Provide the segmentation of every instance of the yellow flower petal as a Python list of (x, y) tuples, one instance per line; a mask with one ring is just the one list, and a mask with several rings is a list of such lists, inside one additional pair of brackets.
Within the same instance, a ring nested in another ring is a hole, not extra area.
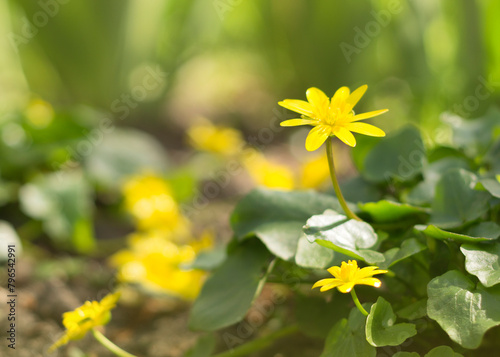
[(332, 283), (327, 285), (325, 285), (319, 290), (322, 292), (332, 289), (339, 286), (343, 284), (343, 282), (341, 281), (336, 281)]
[(331, 284), (337, 281), (339, 281), (338, 279), (328, 278), (326, 279), (322, 279), (318, 281), (313, 285), (311, 289), (313, 289), (317, 287), (321, 287), (322, 286)]
[(314, 116), (313, 115), (313, 108), (311, 104), (303, 100), (285, 99), (285, 100), (278, 103), (281, 106), (285, 108), (310, 117)]
[(349, 282), (342, 285), (338, 286), (338, 290), (343, 293), (347, 293), (351, 291), (354, 286), (355, 286), (357, 282)]
[(306, 95), (308, 102), (312, 105), (314, 113), (315, 118), (321, 118), (325, 117), (328, 113), (330, 103), (329, 99), (324, 92), (317, 88), (313, 87), (307, 90)]
[(346, 125), (346, 129), (352, 132), (354, 132), (370, 136), (378, 137), (382, 137), (385, 136), (385, 132), (379, 128), (375, 126), (365, 123), (361, 123), (353, 122), (355, 123), (350, 123)]
[(368, 112), (356, 115), (351, 118), (350, 121), (353, 122), (366, 119), (380, 115), (387, 112), (389, 110), (387, 109), (382, 109), (384, 110), (380, 110)]
[(331, 127), (326, 125), (318, 125), (313, 128), (309, 133), (306, 139), (305, 147), (309, 151), (313, 151), (317, 149), (324, 143), (331, 133)]
[(335, 136), (336, 136), (342, 141), (346, 144), (352, 147), (356, 146), (356, 140), (353, 135), (350, 131), (343, 127), (334, 127), (333, 132)]
[(332, 98), (331, 105), (331, 107), (335, 108), (339, 108), (343, 107), (346, 101), (350, 94), (350, 92), (349, 88), (345, 86), (338, 89)]
[(288, 119), (290, 120), (286, 120), (280, 123), (280, 126), (287, 127), (297, 126), (304, 125), (317, 125), (318, 121), (310, 119)]
[(362, 279), (356, 280), (356, 284), (361, 285), (367, 285), (376, 287), (380, 287), (381, 286), (381, 282), (379, 279), (375, 278), (366, 278)]
[(353, 108), (359, 101), (366, 91), (368, 87), (367, 85), (363, 85), (358, 88), (350, 94), (346, 101), (346, 106), (345, 111), (351, 111)]
[(333, 267), (327, 269), (327, 271), (335, 277), (340, 279), (341, 275), (341, 268), (337, 266), (333, 266)]

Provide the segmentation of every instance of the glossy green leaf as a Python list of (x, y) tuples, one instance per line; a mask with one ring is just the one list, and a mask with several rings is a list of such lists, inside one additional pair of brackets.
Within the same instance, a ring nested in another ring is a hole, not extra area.
[(223, 244), (220, 244), (212, 249), (198, 253), (194, 261), (184, 267), (184, 268), (189, 269), (198, 269), (210, 271), (215, 269), (221, 265), (225, 260), (227, 256), (226, 252), (227, 246)]
[(440, 346), (433, 349), (423, 357), (464, 357), (461, 354), (454, 352), (452, 348), (448, 346)]
[(401, 309), (396, 312), (397, 315), (402, 318), (409, 320), (415, 320), (423, 317), (426, 316), (427, 312), (427, 299), (422, 299), (407, 305)]
[(480, 281), (484, 286), (489, 287), (500, 283), (500, 244), (496, 243), (491, 245), (478, 245), (464, 244), (460, 248), (466, 259), (465, 264), (466, 270), (471, 274), (477, 276)]
[(341, 209), (335, 197), (310, 191), (281, 191), (261, 188), (253, 191), (243, 198), (236, 207), (231, 217), (231, 224), (236, 236), (241, 240), (252, 235), (257, 236), (273, 254), (285, 260), (292, 260), (296, 253), (299, 239), (302, 235), (302, 228), (308, 218), (329, 208)]
[(467, 235), (475, 237), (483, 237), (487, 238), (496, 239), (500, 237), (500, 225), (494, 222), (490, 221), (480, 222), (479, 224), (472, 226), (466, 231)]
[(206, 281), (198, 297), (194, 303), (191, 312), (189, 323), (190, 328), (197, 330), (213, 331), (233, 324), (242, 320), (258, 293), (266, 277), (265, 273), (270, 260), (270, 254), (260, 241), (253, 239), (239, 245), (229, 252), (226, 260)]
[(334, 257), (334, 251), (330, 249), (320, 245), (315, 242), (310, 242), (304, 234), (299, 240), (296, 254), (295, 259), (296, 264), (302, 267), (307, 268), (323, 269), (329, 267)]
[(422, 251), (428, 248), (427, 247), (414, 238), (404, 240), (400, 248), (396, 247), (384, 252), (385, 260), (377, 265), (382, 269), (386, 269), (405, 259)]
[(485, 189), (493, 196), (499, 198), (500, 198), (500, 181), (496, 179), (489, 178), (487, 179), (482, 179), (480, 182)]
[(477, 179), (475, 175), (465, 170), (459, 169), (447, 171), (441, 178), (437, 185), (432, 207), (431, 223), (443, 228), (457, 227), (467, 222), (472, 221), (482, 216), (488, 209), (488, 202), (490, 195), (485, 192), (474, 190), (473, 188)]
[(392, 357), (420, 357), (420, 355), (418, 353), (414, 352), (408, 352), (403, 351), (395, 353)]
[(370, 264), (381, 262), (385, 260), (384, 254), (369, 249), (377, 245), (377, 236), (371, 226), (365, 222), (358, 221), (350, 219), (331, 210), (327, 210), (322, 214), (313, 216), (309, 219), (304, 227), (304, 232), (309, 241), (316, 242), (321, 245), (359, 260), (362, 260)]
[(381, 297), (379, 297), (376, 303), (372, 305), (371, 309), (366, 322), (366, 336), (367, 340), (371, 345), (376, 347), (389, 346), (396, 346), (402, 344), (407, 339), (417, 334), (417, 332), (414, 324), (408, 323), (402, 323), (396, 324), (396, 316), (393, 311), (391, 304)]
[(365, 324), (366, 317), (355, 308), (353, 308), (350, 313), (348, 319), (341, 319), (330, 331), (325, 342), (325, 347), (321, 357), (337, 357), (341, 356), (372, 357), (376, 357), (376, 348), (372, 346), (366, 341)]
[(387, 222), (398, 221), (407, 217), (412, 216), (423, 215), (427, 215), (428, 210), (423, 208), (386, 200), (382, 200), (377, 202), (371, 202), (363, 204), (359, 204), (361, 211), (366, 212), (372, 217), (374, 221), (379, 222)]
[(452, 240), (458, 242), (470, 243), (490, 241), (496, 239), (489, 237), (476, 237), (463, 234), (456, 233), (443, 230), (433, 225), (426, 226), (424, 225), (418, 225), (414, 227), (416, 231), (422, 232), (428, 236), (436, 239), (443, 240)]
[(466, 348), (473, 349), (480, 346), (482, 338), (486, 331), (495, 326), (500, 325), (500, 293), (499, 289), (491, 288), (487, 289), (480, 284), (477, 286), (459, 271), (453, 270), (433, 279), (428, 285), (428, 304), (427, 309), (429, 317), (437, 321), (439, 324), (452, 340)]
[(409, 203), (417, 205), (422, 205), (431, 203), (435, 194), (436, 186), (443, 174), (451, 169), (462, 169), (469, 170), (470, 166), (466, 159), (459, 157), (445, 157), (443, 159), (424, 165), (423, 172), (424, 180), (420, 182), (406, 195), (406, 199)]
[(375, 182), (382, 182), (394, 179), (401, 181), (406, 181), (412, 179), (421, 172), (425, 159), (425, 155), (426, 151), (419, 131), (416, 127), (408, 126), (397, 132), (389, 135), (385, 138), (379, 141), (367, 155), (364, 160), (364, 169), (360, 172), (367, 180)]

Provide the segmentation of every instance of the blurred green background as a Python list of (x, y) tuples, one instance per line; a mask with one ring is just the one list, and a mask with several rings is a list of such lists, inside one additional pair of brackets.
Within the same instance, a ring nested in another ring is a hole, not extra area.
[[(331, 96), (338, 87), (345, 85), (352, 89), (367, 83), (370, 89), (357, 107), (360, 112), (384, 108), (390, 108), (389, 114), (374, 119), (375, 124), (389, 132), (412, 121), (422, 128), (428, 142), (446, 143), (450, 131), (441, 125), (440, 116), (447, 111), (468, 118), (480, 117), (499, 99), (500, 67), (499, 21), (500, 2), (493, 0), (369, 0), (349, 1), (273, 0), (168, 0), (163, 1), (99, 0), (11, 0), (0, 3), (0, 202), (3, 219), (20, 226), (26, 221), (17, 208), (19, 203), (24, 214), (43, 221), (48, 235), (64, 237), (71, 234), (83, 237), (92, 235), (93, 191), (101, 192), (96, 205), (114, 203), (107, 193), (116, 190), (120, 178), (137, 172), (144, 167), (163, 169), (169, 166), (166, 153), (178, 166), (184, 163), (187, 146), (184, 131), (200, 116), (251, 134), (269, 126), (275, 116), (291, 115), (278, 107), (277, 102), (285, 98), (304, 98), (307, 87), (317, 86)], [(273, 144), (283, 142), (290, 132), (281, 131)], [(81, 167), (84, 174), (61, 169)], [(27, 235), (33, 227), (22, 226), (21, 233)], [(130, 127), (138, 130), (119, 131), (115, 127)], [(66, 212), (65, 217), (53, 218), (60, 211)], [(63, 175), (65, 184), (61, 185), (58, 176)], [(176, 182), (185, 182), (181, 174)]]

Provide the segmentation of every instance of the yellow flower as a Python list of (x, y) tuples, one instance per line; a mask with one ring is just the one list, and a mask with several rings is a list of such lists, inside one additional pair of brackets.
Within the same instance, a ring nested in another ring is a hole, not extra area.
[(153, 174), (144, 174), (129, 178), (123, 186), (122, 191), (124, 195), (124, 204), (127, 211), (133, 216), (139, 228), (144, 230), (151, 229), (164, 229), (172, 231), (187, 226), (187, 222), (181, 213), (177, 203), (174, 198), (172, 191), (168, 183), (163, 179)]
[(52, 351), (58, 348), (72, 340), (77, 340), (83, 338), (87, 332), (95, 327), (106, 325), (112, 316), (110, 310), (114, 308), (120, 296), (119, 292), (115, 293), (106, 295), (100, 302), (96, 301), (87, 301), (81, 306), (70, 312), (65, 312), (63, 315), (63, 324), (66, 329), (66, 333), (48, 349)]
[(286, 190), (290, 190), (294, 188), (294, 176), (292, 171), (288, 167), (272, 163), (265, 158), (262, 154), (256, 152), (252, 157), (245, 162), (245, 167), (254, 181), (259, 185), (271, 188), (277, 188)]
[(328, 180), (330, 174), (329, 169), (328, 162), (324, 156), (320, 156), (309, 160), (304, 163), (301, 168), (300, 179), (300, 187), (308, 189), (311, 188), (319, 188), (324, 183)]
[(328, 272), (336, 278), (329, 278), (320, 280), (314, 284), (312, 288), (321, 287), (320, 292), (329, 290), (336, 287), (341, 293), (347, 293), (351, 291), (355, 285), (368, 285), (376, 287), (381, 287), (381, 280), (372, 277), (373, 275), (387, 273), (387, 270), (380, 270), (375, 266), (371, 266), (360, 269), (355, 260), (349, 260), (348, 263), (342, 262), (341, 267), (335, 266), (328, 269)]
[(216, 126), (206, 120), (200, 124), (194, 125), (189, 128), (187, 132), (190, 144), (196, 149), (226, 156), (232, 156), (238, 153), (243, 146), (243, 141), (241, 133), (235, 129), (222, 126)]
[(386, 135), (382, 130), (372, 125), (365, 123), (358, 123), (358, 121), (373, 117), (384, 113), (388, 111), (387, 109), (379, 110), (355, 115), (353, 108), (361, 98), (367, 89), (367, 85), (363, 85), (351, 93), (348, 87), (342, 87), (336, 91), (331, 100), (322, 91), (317, 88), (309, 88), (306, 93), (307, 101), (287, 99), (278, 103), (279, 105), (303, 115), (301, 119), (292, 119), (282, 122), (280, 126), (288, 126), (311, 125), (315, 127), (310, 131), (306, 141), (306, 150), (313, 151), (317, 149), (331, 136), (336, 136), (347, 145), (354, 147), (356, 142), (352, 132), (359, 133), (366, 135), (380, 137)]
[(186, 244), (177, 244), (156, 233), (142, 233), (129, 236), (129, 249), (120, 251), (111, 257), (110, 264), (118, 268), (118, 279), (123, 282), (140, 284), (151, 290), (170, 294), (190, 300), (195, 298), (198, 294), (205, 276), (203, 271), (191, 269), (184, 269), (184, 266), (192, 262), (195, 258), (198, 252), (212, 246), (212, 235), (204, 235), (201, 240)]

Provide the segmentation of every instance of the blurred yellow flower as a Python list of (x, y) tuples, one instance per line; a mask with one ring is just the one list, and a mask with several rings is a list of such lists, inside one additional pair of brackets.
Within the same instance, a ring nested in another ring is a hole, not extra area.
[(52, 351), (66, 344), (71, 340), (77, 340), (83, 338), (87, 332), (95, 327), (106, 325), (112, 316), (110, 310), (114, 308), (120, 296), (119, 292), (115, 293), (106, 295), (100, 302), (96, 301), (87, 301), (81, 306), (70, 312), (65, 312), (63, 315), (63, 324), (66, 329), (66, 333), (48, 349)]
[(329, 178), (330, 173), (328, 163), (324, 156), (320, 156), (309, 160), (304, 163), (301, 168), (300, 173), (300, 187), (308, 189), (311, 188), (318, 188), (322, 186)]
[(189, 142), (195, 149), (223, 155), (226, 156), (232, 156), (240, 152), (244, 144), (241, 133), (237, 130), (229, 127), (220, 126), (216, 126), (207, 120), (206, 120), (201, 123), (191, 126), (187, 131)]
[(276, 188), (290, 190), (294, 188), (294, 174), (287, 166), (275, 164), (270, 162), (261, 154), (256, 152), (250, 159), (244, 162), (246, 168), (253, 180), (259, 185), (271, 188)]
[(281, 126), (313, 125), (313, 129), (309, 132), (305, 146), (308, 151), (313, 151), (317, 149), (331, 136), (336, 136), (347, 145), (354, 147), (357, 144), (352, 132), (360, 133), (366, 135), (380, 137), (386, 135), (382, 130), (372, 125), (365, 123), (358, 123), (358, 121), (370, 118), (384, 113), (388, 111), (387, 109), (379, 110), (355, 115), (353, 108), (361, 98), (367, 89), (367, 85), (363, 85), (351, 93), (348, 87), (342, 87), (338, 89), (330, 101), (326, 94), (317, 88), (312, 87), (307, 90), (306, 95), (308, 101), (287, 99), (278, 103), (279, 105), (303, 115), (301, 119), (292, 119), (282, 122)]
[(372, 277), (373, 275), (387, 273), (387, 270), (380, 270), (375, 266), (371, 266), (360, 269), (357, 264), (357, 260), (349, 260), (348, 263), (342, 262), (341, 267), (335, 266), (328, 269), (328, 272), (334, 276), (334, 278), (329, 278), (320, 280), (314, 284), (312, 288), (321, 287), (320, 292), (329, 290), (336, 287), (341, 293), (347, 293), (351, 291), (355, 285), (368, 285), (376, 287), (381, 287), (381, 280)]
[(123, 282), (140, 284), (145, 287), (154, 291), (163, 292), (189, 300), (194, 299), (198, 294), (205, 276), (203, 271), (191, 269), (187, 269), (183, 267), (193, 261), (199, 251), (206, 249), (212, 245), (213, 239), (211, 235), (204, 235), (201, 240), (186, 244), (177, 244), (165, 237), (152, 232), (135, 234), (129, 236), (129, 248), (118, 252), (110, 258), (110, 263), (118, 269), (118, 279)]
[(41, 129), (46, 127), (53, 121), (54, 115), (54, 111), (52, 105), (49, 103), (40, 99), (32, 99), (28, 105), (25, 111), (26, 117), (31, 124), (36, 127)]
[(164, 179), (153, 174), (148, 173), (141, 175), (130, 177), (125, 183), (122, 188), (125, 208), (134, 218), (139, 228), (143, 230), (152, 229), (160, 229), (173, 231), (177, 229), (183, 229), (188, 224), (186, 219), (182, 215), (177, 203), (173, 197), (171, 189), (169, 185)]

